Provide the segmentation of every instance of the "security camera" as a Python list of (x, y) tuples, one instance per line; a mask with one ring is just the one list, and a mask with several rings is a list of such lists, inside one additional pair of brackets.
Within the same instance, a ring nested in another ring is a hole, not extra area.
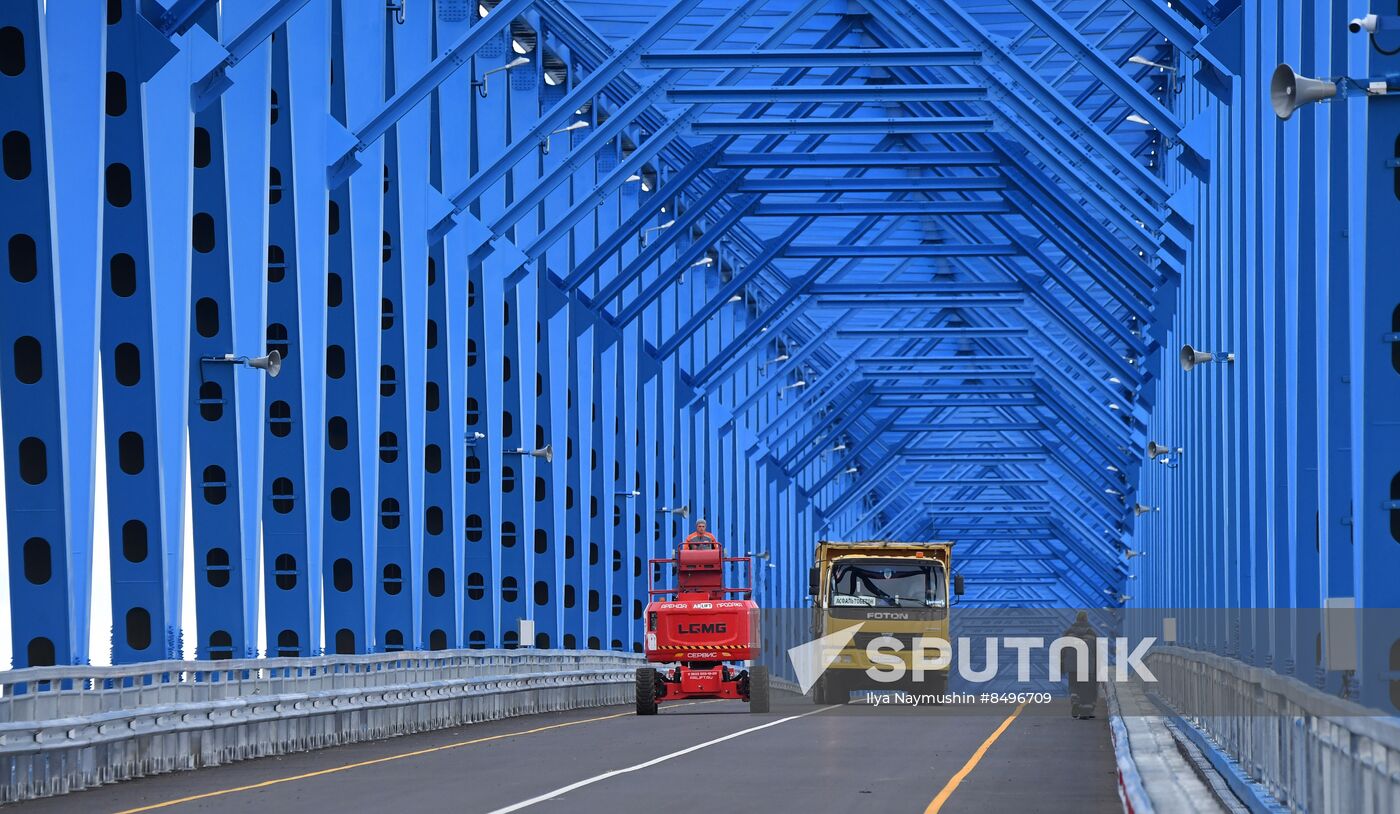
[(1363, 17), (1352, 19), (1348, 24), (1348, 28), (1351, 33), (1359, 33), (1365, 31), (1370, 34), (1374, 34), (1379, 31), (1393, 31), (1400, 27), (1400, 16), (1368, 14)]
[(1363, 17), (1352, 19), (1348, 24), (1349, 31), (1352, 33), (1359, 33), (1363, 30), (1373, 34), (1379, 27), (1379, 16), (1371, 13)]

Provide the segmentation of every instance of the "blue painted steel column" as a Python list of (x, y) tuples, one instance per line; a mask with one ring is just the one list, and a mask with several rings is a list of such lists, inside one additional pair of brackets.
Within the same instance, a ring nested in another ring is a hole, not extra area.
[[(456, 541), (461, 539), (455, 490), (460, 481), (458, 464), (461, 458), (460, 422), (454, 425), (450, 397), (454, 392), (452, 323), (466, 320), (465, 308), (449, 310), (446, 250), (443, 239), (430, 244), (427, 267), (428, 312), (426, 376), (424, 406), (426, 413), (424, 460), (424, 489), (421, 620), (425, 646), (431, 651), (461, 646), (457, 612), (460, 590)], [(436, 90), (431, 97), (430, 182), (435, 190), (442, 187), (440, 96)]]
[[(1353, 247), (1350, 286), (1351, 305), (1352, 447), (1354, 498), (1354, 569), (1357, 607), (1361, 608), (1357, 673), (1361, 702), (1394, 713), (1400, 712), (1400, 635), (1395, 616), (1400, 605), (1400, 521), (1400, 436), (1396, 420), (1396, 405), (1400, 403), (1400, 276), (1395, 273), (1394, 225), (1400, 222), (1400, 168), (1392, 166), (1400, 157), (1400, 101), (1386, 95), (1372, 100), (1359, 93), (1348, 100), (1348, 117), (1355, 132), (1364, 129), (1366, 141), (1364, 169), (1352, 168), (1351, 178), (1365, 178), (1364, 198), (1353, 191), (1353, 211), (1365, 215), (1360, 251)], [(1390, 76), (1400, 71), (1400, 56), (1368, 48), (1368, 76)]]
[[(351, 183), (344, 183), (330, 190), (328, 205), (328, 269), (326, 284), (326, 429), (325, 433), (322, 579), (324, 586), (324, 650), (340, 654), (365, 653), (370, 647), (367, 624), (367, 585), (374, 584), (365, 567), (365, 506), (362, 476), (362, 423), (359, 379), (363, 374), (357, 324), (357, 276), (369, 273), (358, 265), (354, 252)], [(349, 96), (346, 58), (346, 30), (340, 1), (331, 5), (330, 113), (337, 122), (345, 125)], [(363, 354), (378, 355), (365, 347)]]
[[(303, 360), (306, 349), (320, 343), (303, 341), (301, 300), (303, 287), (314, 289), (303, 281), (297, 241), (288, 40), (285, 26), (271, 36), (272, 61), (268, 211), (268, 242), (267, 349), (282, 354), (282, 374), (268, 379), (265, 389), (266, 416), (263, 487), (270, 496), (262, 514), (265, 633), (268, 653), (291, 657), (309, 655), (314, 645), (309, 585), (304, 422)], [(281, 265), (279, 276), (273, 264)]]
[[(382, 245), (382, 280), (379, 396), (379, 470), (377, 506), (379, 521), (376, 544), (375, 638), (373, 648), (387, 653), (415, 647), (413, 622), (414, 606), (411, 538), (407, 521), (412, 510), (409, 499), (407, 399), (404, 298), (405, 276), (401, 217), (399, 135), (396, 127), (384, 136), (384, 163), (382, 167), (384, 206)], [(395, 88), (393, 25), (385, 25), (385, 96), (391, 98)]]
[[(151, 39), (162, 40), (138, 12), (135, 0), (108, 5), (108, 20), (103, 257), (109, 275), (101, 309), (103, 370), (102, 395), (107, 470), (114, 664), (160, 658), (172, 652), (175, 625), (166, 604), (167, 552), (176, 542), (168, 539), (168, 514), (179, 509), (166, 503), (163, 479), (177, 474), (162, 472), (154, 337), (155, 303), (145, 125), (146, 103), (142, 86), (164, 63), (169, 52), (151, 51)], [(208, 627), (197, 652), (204, 657), (227, 657), (246, 654), (248, 632), (237, 600), (226, 604), (234, 613), (219, 620), (227, 627)], [(228, 588), (227, 596), (242, 592), (235, 549), (202, 564), (209, 585)], [(207, 250), (216, 239), (212, 217), (196, 219), (191, 232), (196, 251)]]
[[(223, 98), (219, 98), (195, 115), (193, 170), (194, 231), (190, 301), (190, 409), (188, 419), (196, 615), (199, 647), (206, 647), (215, 631), (254, 630), (257, 609), (250, 604), (244, 553), (246, 510), (244, 503), (238, 392), (243, 388), (261, 389), (260, 372), (251, 373), (236, 366), (200, 361), (236, 352), (229, 237), (229, 222)], [(217, 39), (217, 16), (211, 11), (200, 21), (200, 26)], [(268, 257), (268, 275), (284, 274), (286, 260)], [(143, 555), (144, 545), (131, 549), (122, 545), (123, 560)], [(210, 571), (210, 563), (228, 566)]]
[[(73, 591), (87, 581), (76, 572), (89, 569), (89, 550), (72, 543), (68, 482), (70, 475), (62, 424), (64, 417), (63, 353), (59, 328), (59, 285), (47, 110), (49, 99), (46, 44), (40, 0), (4, 4), (0, 9), (0, 124), (5, 149), (0, 201), (5, 273), (0, 280), (0, 405), (3, 409), (6, 518), (11, 608), (29, 608), (29, 612), (9, 614), (14, 667), (80, 663), (85, 657), (87, 605)], [(160, 534), (159, 517), (149, 524)], [(159, 568), (159, 550), (153, 560)]]
[[(508, 559), (516, 600), (505, 619), (505, 633), (509, 636), (512, 619), (536, 622), (536, 557), (537, 516), (548, 499), (547, 464), (530, 453), (552, 443), (539, 417), (539, 400), (543, 393), (541, 366), (547, 363), (543, 348), (543, 328), (539, 302), (541, 277), (537, 260), (515, 268), (516, 260), (507, 260), (507, 252), (495, 252), (485, 260), (488, 275), (519, 277), (519, 281), (504, 297), (514, 313), (505, 331), (507, 355), (516, 363), (512, 381), (505, 387), (507, 410), (515, 415), (516, 434), (505, 441), (506, 448), (525, 450), (504, 459), (504, 466), (515, 471), (515, 493), (502, 501), (501, 546), (511, 542), (510, 551), (503, 553)], [(513, 144), (527, 134), (540, 117), (543, 80), (543, 39), (538, 29), (527, 29), (524, 17), (513, 24), (510, 37), (512, 57), (523, 49), (531, 64), (509, 71), (508, 112), (505, 124), (508, 142)], [(509, 175), (510, 202), (535, 187), (539, 178), (539, 159), (533, 156), (514, 165)], [(530, 242), (537, 230), (538, 214), (520, 219), (506, 234), (506, 239), (518, 245)], [(518, 620), (515, 638), (521, 646), (532, 646), (536, 641), (521, 641)]]

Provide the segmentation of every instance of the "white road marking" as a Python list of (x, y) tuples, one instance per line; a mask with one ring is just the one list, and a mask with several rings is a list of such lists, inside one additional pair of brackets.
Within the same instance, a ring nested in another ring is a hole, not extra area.
[(808, 712), (783, 718), (736, 732), (674, 752), (628, 767), (613, 770), (590, 777), (508, 806), (496, 809), (488, 814), (509, 814), (555, 798), (572, 791), (621, 775), (645, 769), (684, 755), (755, 732), (832, 709), (837, 707), (822, 707)]

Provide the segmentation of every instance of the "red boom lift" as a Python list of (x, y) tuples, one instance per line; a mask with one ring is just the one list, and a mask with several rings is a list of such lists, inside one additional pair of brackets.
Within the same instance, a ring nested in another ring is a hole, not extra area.
[[(714, 536), (699, 532), (684, 540), (673, 559), (650, 559), (649, 603), (646, 609), (645, 653), (649, 662), (677, 664), (673, 669), (639, 668), (636, 675), (636, 714), (655, 715), (660, 701), (687, 698), (741, 699), (749, 703), (750, 712), (769, 712), (769, 674), (765, 664), (739, 669), (727, 663), (749, 661), (759, 656), (759, 608), (752, 598), (752, 559), (748, 557), (726, 557)], [(745, 584), (737, 587), (724, 586), (725, 564), (744, 563)], [(668, 563), (676, 580), (674, 588), (656, 588), (659, 572)]]

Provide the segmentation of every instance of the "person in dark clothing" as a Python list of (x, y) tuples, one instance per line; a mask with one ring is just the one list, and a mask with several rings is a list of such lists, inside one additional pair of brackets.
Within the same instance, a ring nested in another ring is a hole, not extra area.
[(1095, 659), (1094, 655), (1098, 634), (1095, 628), (1088, 622), (1086, 611), (1079, 611), (1075, 621), (1063, 632), (1065, 637), (1079, 638), (1087, 643), (1089, 655), (1085, 671), (1081, 673), (1078, 659), (1073, 651), (1069, 650), (1062, 651), (1062, 671), (1069, 681), (1071, 713), (1075, 719), (1093, 719), (1097, 701), (1097, 683), (1092, 676)]

